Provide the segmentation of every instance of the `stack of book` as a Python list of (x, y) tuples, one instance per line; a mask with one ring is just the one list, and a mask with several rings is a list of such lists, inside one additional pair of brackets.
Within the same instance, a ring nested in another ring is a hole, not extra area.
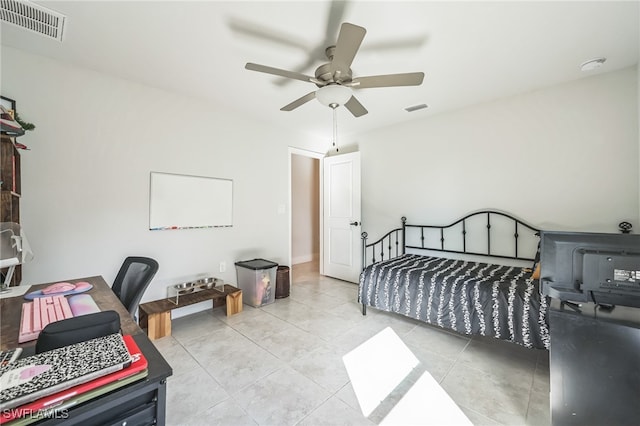
[(0, 424), (21, 425), (56, 416), (56, 412), (66, 414), (66, 410), (81, 403), (143, 378), (147, 376), (147, 362), (131, 335), (122, 336), (118, 333), (67, 346), (20, 359), (0, 368)]

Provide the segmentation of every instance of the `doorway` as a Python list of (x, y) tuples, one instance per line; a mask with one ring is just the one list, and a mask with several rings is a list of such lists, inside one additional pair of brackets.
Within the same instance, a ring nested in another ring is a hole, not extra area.
[(320, 215), (321, 191), (321, 161), (322, 155), (307, 151), (290, 149), (291, 215), (291, 240), (290, 244), (291, 250), (290, 254), (292, 269), (296, 281), (304, 280), (305, 275), (317, 276), (320, 272), (321, 234), (321, 219)]

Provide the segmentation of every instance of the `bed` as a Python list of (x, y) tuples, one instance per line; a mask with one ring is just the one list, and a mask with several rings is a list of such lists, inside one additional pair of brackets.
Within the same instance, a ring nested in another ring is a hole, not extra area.
[(484, 210), (472, 213), (448, 225), (408, 225), (406, 218), (402, 217), (402, 226), (386, 233), (382, 238), (370, 243), (366, 232), (362, 234), (363, 269), (360, 275), (358, 298), (365, 316), (367, 306), (380, 310), (396, 313), (463, 334), (490, 336), (530, 348), (549, 349), (548, 311), (549, 299), (540, 295), (538, 279), (532, 274), (539, 251), (539, 230), (506, 213), (492, 210)]

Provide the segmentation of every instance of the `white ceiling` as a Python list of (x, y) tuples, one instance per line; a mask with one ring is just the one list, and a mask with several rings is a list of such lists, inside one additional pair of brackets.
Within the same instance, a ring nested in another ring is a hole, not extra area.
[[(370, 113), (356, 119), (342, 107), (338, 114), (340, 134), (356, 133), (399, 122), (424, 118), (430, 115), (638, 64), (640, 11), (638, 1), (555, 2), (547, 1), (460, 2), (456, 1), (352, 1), (345, 2), (341, 21), (366, 27), (367, 33), (352, 66), (354, 76), (423, 71), (426, 76), (423, 84), (417, 87), (371, 88), (353, 92)], [(291, 112), (280, 112), (281, 107), (315, 89), (315, 85), (296, 80), (286, 81), (266, 74), (245, 70), (245, 62), (251, 62), (294, 71), (316, 50), (322, 55), (331, 2), (327, 1), (198, 1), (194, 2), (142, 1), (36, 1), (68, 16), (63, 43), (51, 40), (2, 23), (2, 44), (149, 85), (201, 98), (252, 119), (262, 120), (324, 137), (332, 134), (331, 110), (314, 100)], [(600, 55), (608, 58), (603, 68), (589, 73), (580, 72), (579, 64)], [(324, 62), (321, 56), (300, 72), (313, 75), (315, 68)], [(403, 108), (423, 103), (430, 105), (427, 110), (408, 113)]]

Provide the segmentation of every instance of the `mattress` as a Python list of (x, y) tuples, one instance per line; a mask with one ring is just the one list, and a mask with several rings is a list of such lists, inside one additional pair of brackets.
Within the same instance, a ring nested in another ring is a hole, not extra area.
[(367, 266), (361, 273), (359, 283), (359, 302), (380, 310), (396, 313), (463, 334), (489, 336), (516, 343), (529, 348), (549, 348), (548, 310), (549, 302), (548, 298), (540, 296), (538, 280), (532, 279), (530, 270), (526, 268), (411, 254), (406, 254), (399, 257)]

